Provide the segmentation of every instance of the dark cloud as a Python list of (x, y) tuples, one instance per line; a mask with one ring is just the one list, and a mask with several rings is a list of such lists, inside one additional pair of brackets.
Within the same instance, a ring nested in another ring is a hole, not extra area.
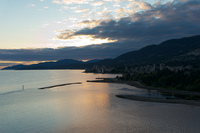
[(51, 60), (70, 59), (84, 60), (85, 59), (97, 59), (110, 58), (114, 58), (128, 51), (130, 51), (130, 49), (138, 49), (139, 46), (135, 45), (132, 45), (132, 42), (126, 42), (127, 47), (122, 48), (123, 43), (110, 43), (99, 45), (90, 45), (82, 47), (66, 47), (55, 49), (48, 48), (40, 49), (1, 49), (0, 52), (0, 60), (11, 61), (38, 61)]
[(134, 13), (128, 17), (125, 17), (118, 20), (102, 21), (98, 26), (91, 28), (85, 28), (75, 32), (69, 34), (62, 33), (56, 38), (63, 39), (68, 39), (74, 36), (85, 35), (90, 35), (96, 38), (101, 38), (103, 39), (108, 38), (111, 40), (117, 39), (119, 42), (134, 41), (157, 43), (168, 39), (187, 36), (195, 35), (200, 33), (199, 28), (200, 30), (200, 1), (193, 0), (185, 1), (176, 1), (167, 3), (163, 5), (156, 5), (152, 6), (149, 10), (147, 10), (140, 12)]

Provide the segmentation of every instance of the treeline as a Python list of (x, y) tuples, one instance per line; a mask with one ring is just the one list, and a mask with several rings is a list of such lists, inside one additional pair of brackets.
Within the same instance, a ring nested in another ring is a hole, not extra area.
[(150, 73), (136, 74), (128, 74), (130, 73), (123, 74), (122, 79), (125, 80), (129, 80), (138, 81), (143, 84), (147, 86), (158, 87), (170, 89), (180, 90), (195, 91), (200, 91), (200, 70), (187, 71), (185, 72), (183, 71), (173, 72), (167, 69), (166, 70), (158, 71)]

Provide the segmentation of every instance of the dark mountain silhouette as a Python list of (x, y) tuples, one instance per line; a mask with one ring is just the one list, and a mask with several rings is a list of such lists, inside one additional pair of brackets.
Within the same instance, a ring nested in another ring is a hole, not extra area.
[(160, 63), (164, 63), (173, 65), (174, 64), (178, 65), (187, 64), (200, 66), (200, 35), (196, 35), (198, 36), (187, 37), (179, 39), (175, 39), (169, 40), (163, 42), (158, 45), (150, 45), (136, 51), (132, 51), (121, 55), (114, 59), (93, 60), (86, 62), (79, 61), (70, 59), (60, 60), (56, 62), (48, 62), (31, 65), (28, 66), (20, 65), (4, 68), (4, 70), (11, 69), (19, 70), (30, 69), (84, 69), (89, 67), (93, 67), (94, 65), (112, 67), (125, 66), (123, 65), (129, 66), (127, 65), (134, 66), (152, 64)]
[(24, 67), (26, 67), (26, 65), (19, 64), (19, 65), (10, 66), (2, 69), (3, 70), (16, 70), (20, 69)]
[(63, 60), (59, 60), (56, 62), (47, 62), (41, 63), (30, 65), (24, 66), (26, 65), (18, 65), (10, 67), (7, 67), (2, 70), (12, 70), (10, 69), (19, 70), (27, 70), (42, 69), (84, 69), (84, 62), (71, 59), (65, 59)]
[(90, 60), (85, 63), (94, 63), (100, 61), (102, 59), (92, 59), (94, 60)]
[(140, 63), (138, 64), (145, 63), (154, 63), (162, 61), (166, 61), (171, 59), (175, 57), (182, 56), (187, 53), (200, 49), (200, 35), (196, 36), (190, 37), (187, 37), (179, 39), (174, 39), (166, 41), (158, 45), (153, 45), (147, 46), (137, 51), (134, 51), (123, 54), (113, 60), (118, 64), (125, 63)]

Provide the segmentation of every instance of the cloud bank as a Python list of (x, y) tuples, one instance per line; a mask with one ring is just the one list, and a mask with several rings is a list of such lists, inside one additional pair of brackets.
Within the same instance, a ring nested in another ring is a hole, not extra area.
[[(1, 49), (0, 52), (0, 60), (3, 61), (41, 61), (52, 60), (71, 59), (84, 60), (91, 59), (95, 59), (112, 58), (116, 57), (121, 54), (127, 51), (127, 48), (121, 48), (121, 45), (123, 44), (117, 43), (106, 43), (108, 44), (96, 45), (92, 45), (81, 47), (66, 47), (54, 49), (53, 48), (33, 49)], [(129, 45), (128, 43), (126, 44), (131, 46), (131, 42)]]
[[(189, 1), (179, 1), (169, 2), (165, 4), (160, 4), (158, 3), (151, 6), (147, 3), (143, 2), (132, 2), (135, 7), (134, 9), (139, 8), (143, 10), (140, 12), (135, 12), (132, 10), (131, 16), (121, 18), (117, 20), (115, 19), (97, 20), (87, 21), (83, 21), (82, 24), (87, 24), (88, 27), (75, 31), (62, 32), (55, 38), (59, 39), (66, 40), (74, 38), (74, 37), (86, 35), (87, 36), (91, 36), (95, 39), (104, 39), (108, 38), (110, 40), (116, 40), (119, 42), (135, 41), (140, 42), (154, 42), (156, 43), (172, 38), (194, 35), (200, 33), (199, 28), (200, 30), (200, 1), (191, 0)], [(95, 23), (97, 25), (93, 27), (89, 27)], [(118, 12), (123, 12), (124, 10), (122, 9)]]

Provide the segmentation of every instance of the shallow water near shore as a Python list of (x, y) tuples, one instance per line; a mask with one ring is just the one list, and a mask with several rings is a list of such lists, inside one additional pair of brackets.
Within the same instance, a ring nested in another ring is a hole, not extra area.
[[(144, 102), (122, 99), (115, 97), (116, 94), (148, 94), (148, 90), (135, 88), (135, 87), (123, 84), (111, 83), (97, 83), (85, 82), (88, 80), (92, 80), (98, 77), (116, 77), (116, 75), (107, 74), (101, 75), (103, 74), (82, 73), (84, 70), (41, 70), (39, 71), (0, 71), (1, 84), (0, 89), (0, 133), (6, 133), (10, 132), (15, 133), (21, 133), (25, 132), (32, 133), (38, 132), (45, 133), (65, 133), (63, 132), (86, 133), (92, 132), (99, 133), (130, 133), (139, 132), (144, 133), (167, 132), (181, 133), (196, 132), (200, 131), (199, 123), (200, 123), (200, 106), (193, 106), (177, 104), (160, 103)], [(38, 90), (38, 88), (48, 86), (59, 84), (72, 83), (74, 82), (82, 82), (82, 84), (75, 84), (42, 90)], [(24, 90), (22, 90), (22, 85), (24, 85)]]

